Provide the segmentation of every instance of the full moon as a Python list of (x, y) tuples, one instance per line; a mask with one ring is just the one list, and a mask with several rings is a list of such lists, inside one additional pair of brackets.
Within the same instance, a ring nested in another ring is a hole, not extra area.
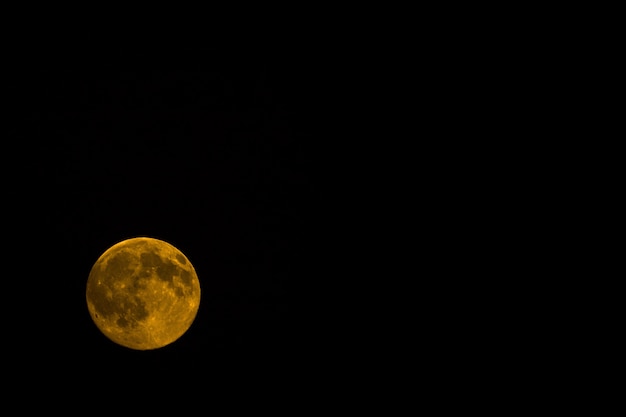
[(88, 277), (86, 289), (86, 299), (89, 312), (94, 323), (104, 335), (117, 344), (136, 350), (148, 350), (160, 348), (176, 341), (189, 329), (196, 316), (200, 301), (200, 284), (195, 270), (188, 258), (174, 246), (164, 241), (147, 237), (136, 237), (114, 244), (99, 257), (93, 266)]

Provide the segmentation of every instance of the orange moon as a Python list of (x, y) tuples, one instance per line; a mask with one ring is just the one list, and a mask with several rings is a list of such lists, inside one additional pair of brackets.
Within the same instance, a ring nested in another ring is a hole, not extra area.
[(200, 302), (200, 283), (195, 270), (188, 258), (178, 249), (169, 243), (161, 240), (147, 237), (136, 237), (114, 244), (99, 257), (93, 266), (88, 277), (86, 289), (86, 299), (89, 312), (94, 323), (105, 336), (115, 343), (136, 350), (148, 350), (160, 348), (176, 341), (190, 328), (197, 314)]

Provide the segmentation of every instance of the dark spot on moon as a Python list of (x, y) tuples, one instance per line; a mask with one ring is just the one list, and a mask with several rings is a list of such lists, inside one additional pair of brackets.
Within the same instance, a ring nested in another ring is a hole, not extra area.
[(182, 254), (177, 253), (175, 256), (178, 261), (182, 264), (185, 265), (187, 262), (185, 258)]
[(180, 298), (184, 297), (184, 293), (183, 289), (179, 286), (174, 287), (174, 289), (177, 296), (182, 297)]
[(149, 315), (145, 302), (138, 298), (133, 296), (132, 300), (130, 312), (130, 316), (137, 321), (141, 321), (147, 318)]
[(136, 294), (139, 290), (147, 288), (147, 280), (144, 278), (150, 275), (149, 271), (143, 270), (138, 273), (141, 275), (133, 274), (130, 278), (130, 284), (128, 288), (128, 292), (132, 294)]
[(137, 285), (137, 289), (130, 290), (130, 295), (123, 292), (113, 292), (112, 297), (110, 295), (111, 290), (109, 286), (102, 284), (89, 285), (87, 289), (87, 297), (93, 304), (95, 318), (109, 319), (114, 316), (120, 317), (117, 321), (118, 325), (123, 326), (123, 322), (129, 325), (143, 320), (150, 315), (143, 300), (134, 295), (139, 287), (145, 284), (137, 279), (131, 287)]
[(144, 267), (157, 267), (163, 264), (163, 262), (159, 255), (155, 253), (151, 252), (143, 252), (140, 256), (141, 262)]
[(152, 273), (151, 269), (147, 268), (143, 269), (142, 269), (137, 273), (139, 274), (137, 277), (138, 280), (142, 278), (147, 278), (151, 277)]
[(121, 327), (135, 326), (139, 322), (145, 320), (149, 314), (143, 301), (136, 297), (121, 297), (119, 302), (116, 305), (116, 309), (119, 316), (118, 320), (115, 322)]
[(181, 279), (185, 286), (190, 287), (192, 286), (192, 277), (190, 271), (186, 270), (181, 270)]
[(125, 252), (119, 252), (119, 253), (112, 255), (109, 259), (103, 272), (112, 277), (120, 277), (128, 273), (130, 270), (128, 267), (131, 259), (131, 255)]
[(116, 313), (118, 310), (114, 301), (110, 300), (107, 296), (107, 290), (106, 286), (102, 285), (90, 285), (87, 290), (87, 296), (89, 300), (93, 303), (94, 309), (98, 312), (101, 317), (107, 318)]
[(156, 269), (157, 274), (160, 279), (167, 282), (171, 284), (173, 281), (173, 277), (176, 273), (178, 267), (170, 262), (165, 262)]

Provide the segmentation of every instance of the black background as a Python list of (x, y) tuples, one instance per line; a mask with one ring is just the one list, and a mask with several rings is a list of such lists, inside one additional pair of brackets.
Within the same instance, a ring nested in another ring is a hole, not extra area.
[[(4, 99), (8, 105), (3, 157), (5, 186), (7, 246), (11, 247), (11, 272), (4, 305), (8, 307), (6, 344), (28, 385), (40, 381), (51, 382), (67, 371), (78, 381), (93, 382), (93, 375), (107, 375), (125, 384), (138, 377), (146, 383), (154, 373), (177, 372), (183, 375), (248, 375), (256, 367), (287, 370), (314, 362), (321, 346), (319, 317), (328, 317), (329, 303), (312, 300), (323, 291), (323, 284), (316, 277), (333, 238), (325, 237), (318, 177), (325, 168), (315, 147), (326, 115), (316, 70), (308, 63), (253, 53), (228, 61), (210, 62), (173, 69), (130, 69), (115, 65), (66, 68), (17, 68), (5, 78)], [(85, 285), (91, 267), (100, 255), (114, 243), (136, 236), (148, 236), (168, 241), (186, 254), (198, 272), (202, 293), (198, 315), (188, 332), (171, 345), (152, 351), (135, 351), (116, 345), (99, 332), (91, 320), (85, 302)], [(206, 382), (220, 384), (209, 376)]]

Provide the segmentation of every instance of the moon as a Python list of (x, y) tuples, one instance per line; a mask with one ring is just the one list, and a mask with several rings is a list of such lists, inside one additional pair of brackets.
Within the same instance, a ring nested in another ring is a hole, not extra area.
[(191, 326), (197, 314), (200, 302), (200, 283), (194, 267), (186, 256), (178, 249), (168, 242), (150, 237), (135, 237), (118, 242), (106, 250), (97, 260), (93, 266), (87, 279), (86, 298), (88, 309), (92, 319), (99, 330), (112, 341), (122, 346), (137, 350), (148, 350), (157, 349), (170, 344), (179, 339)]

